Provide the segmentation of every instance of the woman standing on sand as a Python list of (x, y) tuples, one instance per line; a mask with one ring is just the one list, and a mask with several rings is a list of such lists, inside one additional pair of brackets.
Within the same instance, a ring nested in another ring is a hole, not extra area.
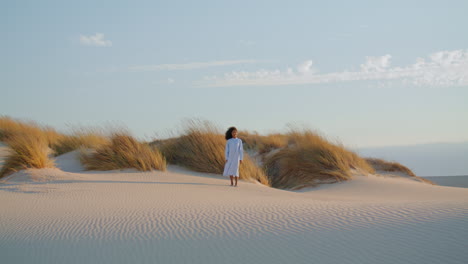
[[(231, 181), (231, 186), (237, 187), (237, 183), (239, 176), (239, 165), (242, 164), (243, 156), (243, 145), (241, 140), (237, 138), (237, 130), (235, 127), (231, 127), (226, 131), (225, 138), (227, 141), (225, 149), (225, 157), (226, 161), (224, 169), (223, 176), (229, 176)], [(235, 185), (233, 180), (235, 179)]]

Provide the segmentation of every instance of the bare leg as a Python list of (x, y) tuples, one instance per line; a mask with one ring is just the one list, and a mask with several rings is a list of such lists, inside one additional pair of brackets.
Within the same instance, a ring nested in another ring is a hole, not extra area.
[(230, 176), (231, 184), (232, 187), (233, 185), (233, 176)]
[(235, 179), (235, 187), (237, 187), (237, 185), (238, 177), (234, 177)]

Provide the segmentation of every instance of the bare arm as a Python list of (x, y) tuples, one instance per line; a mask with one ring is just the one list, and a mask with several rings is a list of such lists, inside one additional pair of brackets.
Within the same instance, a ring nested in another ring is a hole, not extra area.
[(244, 150), (243, 149), (243, 144), (241, 139), (240, 144), (240, 162), (242, 165), (243, 158), (243, 154)]

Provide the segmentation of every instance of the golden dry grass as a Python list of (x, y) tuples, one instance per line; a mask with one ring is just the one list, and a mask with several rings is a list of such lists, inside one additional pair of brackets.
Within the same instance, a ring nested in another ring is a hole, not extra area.
[(90, 154), (85, 151), (81, 151), (80, 159), (87, 170), (110, 170), (132, 168), (142, 171), (149, 171), (155, 169), (165, 171), (166, 169), (166, 160), (158, 150), (150, 147), (148, 144), (139, 142), (130, 135), (123, 133), (116, 133), (111, 136), (110, 143), (102, 145), (90, 153)]
[[(210, 122), (197, 120), (188, 120), (181, 137), (154, 142), (153, 147), (139, 142), (125, 132), (114, 132), (110, 138), (97, 129), (75, 129), (73, 135), (65, 135), (57, 132), (52, 128), (39, 125), (31, 121), (20, 121), (4, 116), (0, 116), (0, 140), (10, 145), (11, 151), (0, 174), (2, 176), (19, 169), (53, 167), (53, 162), (49, 157), (51, 147), (58, 155), (77, 149), (95, 149), (91, 156), (82, 151), (81, 159), (87, 169), (96, 170), (107, 170), (133, 168), (144, 171), (155, 169), (166, 170), (166, 157), (169, 162), (182, 165), (195, 171), (222, 174), (224, 166), (224, 148), (226, 143), (223, 133)], [(415, 176), (413, 172), (401, 164), (377, 159), (363, 159), (340, 144), (334, 144), (318, 134), (306, 129), (302, 130), (293, 128), (289, 134), (271, 134), (264, 136), (254, 132), (240, 131), (239, 136), (243, 141), (246, 149), (256, 151), (264, 163), (264, 168), (259, 168), (247, 154), (240, 168), (240, 178), (255, 181), (281, 189), (297, 189), (322, 183), (330, 183), (351, 179), (351, 169), (359, 169), (372, 173), (374, 169), (392, 172), (402, 172), (417, 180), (432, 183), (426, 179)]]
[(21, 134), (42, 134), (46, 140), (48, 144), (51, 142), (56, 142), (59, 138), (63, 136), (63, 135), (57, 132), (52, 127), (41, 126), (35, 122), (31, 121), (24, 121), (16, 120), (7, 116), (0, 116), (0, 141), (6, 141), (10, 137), (14, 135)]
[(53, 129), (48, 127), (42, 127), (36, 123), (31, 121), (19, 121), (6, 116), (0, 116), (0, 140), (5, 142), (9, 147), (10, 152), (0, 172), (0, 178), (15, 171), (28, 168), (41, 168), (54, 167), (54, 163), (49, 157), (50, 152), (49, 143), (57, 140), (61, 135)]
[(90, 156), (82, 155), (82, 161), (87, 169), (102, 170), (108, 170), (124, 168), (135, 168), (139, 170), (145, 171), (153, 169), (166, 170), (166, 161), (159, 151), (154, 150), (147, 145), (139, 142), (122, 132), (116, 133), (109, 140), (102, 132), (95, 129), (76, 129), (72, 135), (65, 135), (57, 132), (53, 129), (48, 127), (42, 127), (36, 123), (16, 120), (11, 118), (2, 116), (0, 119), (0, 140), (4, 141), (9, 145), (12, 150), (12, 154), (8, 157), (2, 171), (2, 175), (15, 170), (25, 168), (41, 168), (53, 166), (53, 162), (48, 157), (51, 148), (57, 156), (80, 148), (87, 149), (95, 149), (96, 151)]
[[(192, 120), (187, 120), (183, 133), (180, 137), (167, 140), (159, 143), (162, 152), (170, 163), (181, 165), (195, 171), (209, 173), (222, 174), (225, 163), (225, 158), (224, 153), (226, 141), (222, 132), (212, 124), (206, 121)], [(240, 178), (251, 181), (257, 181), (265, 185), (269, 185), (268, 178), (264, 173), (263, 170), (256, 165), (246, 153), (239, 170)]]
[(51, 148), (55, 151), (55, 155), (58, 156), (68, 152), (76, 150), (81, 148), (94, 149), (100, 148), (101, 146), (110, 144), (110, 140), (100, 132), (98, 131), (89, 130), (87, 131), (83, 129), (82, 131), (76, 131), (71, 135), (64, 135), (51, 144)]
[(256, 132), (239, 132), (239, 136), (245, 143), (245, 148), (249, 150), (253, 150), (261, 154), (267, 153), (272, 150), (281, 148), (286, 146), (288, 142), (288, 136), (286, 135), (277, 133), (264, 136), (265, 135), (260, 135)]
[(372, 158), (368, 158), (364, 159), (376, 170), (378, 171), (393, 172), (402, 173), (409, 176), (409, 177), (419, 181), (424, 182), (435, 185), (435, 183), (431, 181), (421, 177), (416, 176), (409, 168), (397, 162), (392, 162), (386, 161), (382, 159)]
[(238, 131), (238, 136), (243, 142), (245, 151), (246, 150), (257, 150), (260, 143), (260, 138), (263, 137), (257, 133), (259, 132), (253, 131), (255, 132), (243, 131)]
[(41, 135), (46, 141), (48, 146), (54, 151), (56, 156), (75, 150), (81, 147), (90, 148), (96, 148), (104, 144), (108, 144), (109, 141), (103, 133), (97, 129), (87, 129), (83, 128), (75, 129), (71, 135), (66, 135), (59, 133), (54, 129), (46, 126), (41, 126), (35, 122), (31, 121), (22, 121), (13, 119), (9, 117), (1, 117), (0, 118), (0, 141), (7, 141), (9, 137), (20, 134), (27, 135), (29, 134), (34, 135)]
[(403, 165), (399, 163), (386, 161), (382, 159), (372, 158), (366, 158), (366, 161), (376, 170), (392, 172), (401, 172), (409, 176), (416, 176), (410, 169)]
[(271, 182), (272, 187), (284, 189), (299, 189), (301, 188), (315, 186), (321, 183), (332, 183), (351, 179), (351, 169), (356, 169), (363, 170), (370, 173), (374, 172), (373, 168), (363, 159), (353, 152), (348, 150), (340, 144), (334, 144), (323, 137), (309, 130), (292, 130), (288, 135), (289, 141), (287, 146), (281, 149), (276, 153), (266, 158), (264, 165)]
[(48, 157), (49, 151), (46, 135), (38, 130), (34, 132), (30, 131), (27, 133), (16, 133), (4, 138), (5, 143), (9, 146), (10, 153), (7, 157), (3, 167), (0, 172), (0, 178), (10, 173), (20, 170), (30, 168), (43, 168), (54, 167), (54, 162)]

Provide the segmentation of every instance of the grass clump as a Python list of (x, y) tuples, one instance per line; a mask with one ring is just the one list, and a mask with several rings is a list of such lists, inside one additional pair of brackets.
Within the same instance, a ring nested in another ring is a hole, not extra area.
[(83, 149), (80, 156), (81, 161), (87, 170), (112, 170), (119, 169), (134, 168), (140, 171), (149, 171), (154, 169), (164, 171), (166, 170), (166, 160), (158, 150), (149, 146), (148, 144), (139, 142), (131, 136), (125, 133), (116, 133), (111, 136), (109, 144), (105, 144), (99, 147), (90, 153), (86, 153)]
[(49, 157), (49, 153), (48, 142), (46, 136), (38, 131), (34, 132), (29, 131), (29, 133), (18, 133), (9, 135), (8, 137), (3, 139), (10, 148), (9, 151), (10, 153), (7, 157), (5, 162), (0, 172), (0, 178), (6, 176), (7, 174), (15, 172), (19, 170), (30, 168), (49, 168), (54, 167), (54, 162)]
[(92, 149), (96, 149), (104, 145), (108, 145), (111, 141), (101, 133), (97, 131), (91, 131), (93, 130), (86, 131), (82, 131), (76, 131), (71, 135), (64, 135), (51, 144), (51, 148), (55, 151), (55, 155), (58, 156), (81, 148)]
[(405, 174), (409, 176), (416, 176), (409, 168), (399, 163), (386, 161), (382, 159), (372, 158), (366, 158), (365, 160), (376, 170), (380, 171), (393, 172), (400, 172)]
[(29, 134), (33, 134), (36, 136), (40, 134), (46, 141), (48, 145), (56, 141), (64, 135), (57, 132), (53, 128), (49, 127), (45, 127), (41, 126), (35, 122), (31, 121), (21, 121), (13, 119), (7, 116), (0, 116), (0, 141), (7, 141), (11, 137), (20, 134), (26, 135)]
[(406, 175), (415, 180), (435, 185), (433, 182), (424, 178), (416, 176), (411, 169), (397, 162), (393, 162), (382, 160), (384, 159), (372, 158), (366, 158), (365, 160), (377, 171), (391, 172), (402, 173)]
[(288, 135), (289, 140), (287, 145), (274, 154), (267, 157), (264, 164), (271, 183), (272, 187), (284, 189), (302, 189), (300, 188), (315, 186), (322, 183), (332, 183), (351, 179), (351, 169), (359, 169), (373, 174), (374, 169), (363, 159), (353, 152), (348, 150), (340, 144), (334, 144), (330, 142), (323, 137), (309, 130), (293, 130)]
[(256, 132), (250, 133), (252, 132), (239, 132), (239, 136), (245, 143), (245, 148), (248, 150), (252, 150), (257, 152), (261, 155), (269, 152), (275, 149), (278, 149), (286, 146), (288, 142), (288, 136), (286, 135), (275, 133), (277, 134), (271, 134), (264, 136), (265, 135), (260, 135)]
[(81, 148), (79, 147), (92, 148), (97, 148), (97, 147), (108, 143), (109, 141), (104, 134), (96, 129), (75, 129), (71, 135), (67, 135), (60, 133), (49, 127), (43, 127), (32, 121), (19, 121), (3, 115), (0, 119), (0, 141), (8, 141), (9, 138), (18, 134), (27, 135), (31, 134), (36, 136), (41, 135), (41, 138), (44, 138), (49, 148), (50, 148), (54, 151), (55, 157), (63, 154)]
[[(181, 165), (195, 171), (209, 173), (222, 174), (224, 169), (225, 161), (225, 149), (226, 141), (222, 133), (211, 122), (196, 120), (188, 120), (180, 137), (170, 139), (160, 143), (162, 152), (170, 163)], [(262, 169), (257, 166), (245, 152), (243, 162), (239, 167), (240, 178), (251, 181), (257, 181), (265, 185), (269, 185), (268, 178), (264, 173)]]

